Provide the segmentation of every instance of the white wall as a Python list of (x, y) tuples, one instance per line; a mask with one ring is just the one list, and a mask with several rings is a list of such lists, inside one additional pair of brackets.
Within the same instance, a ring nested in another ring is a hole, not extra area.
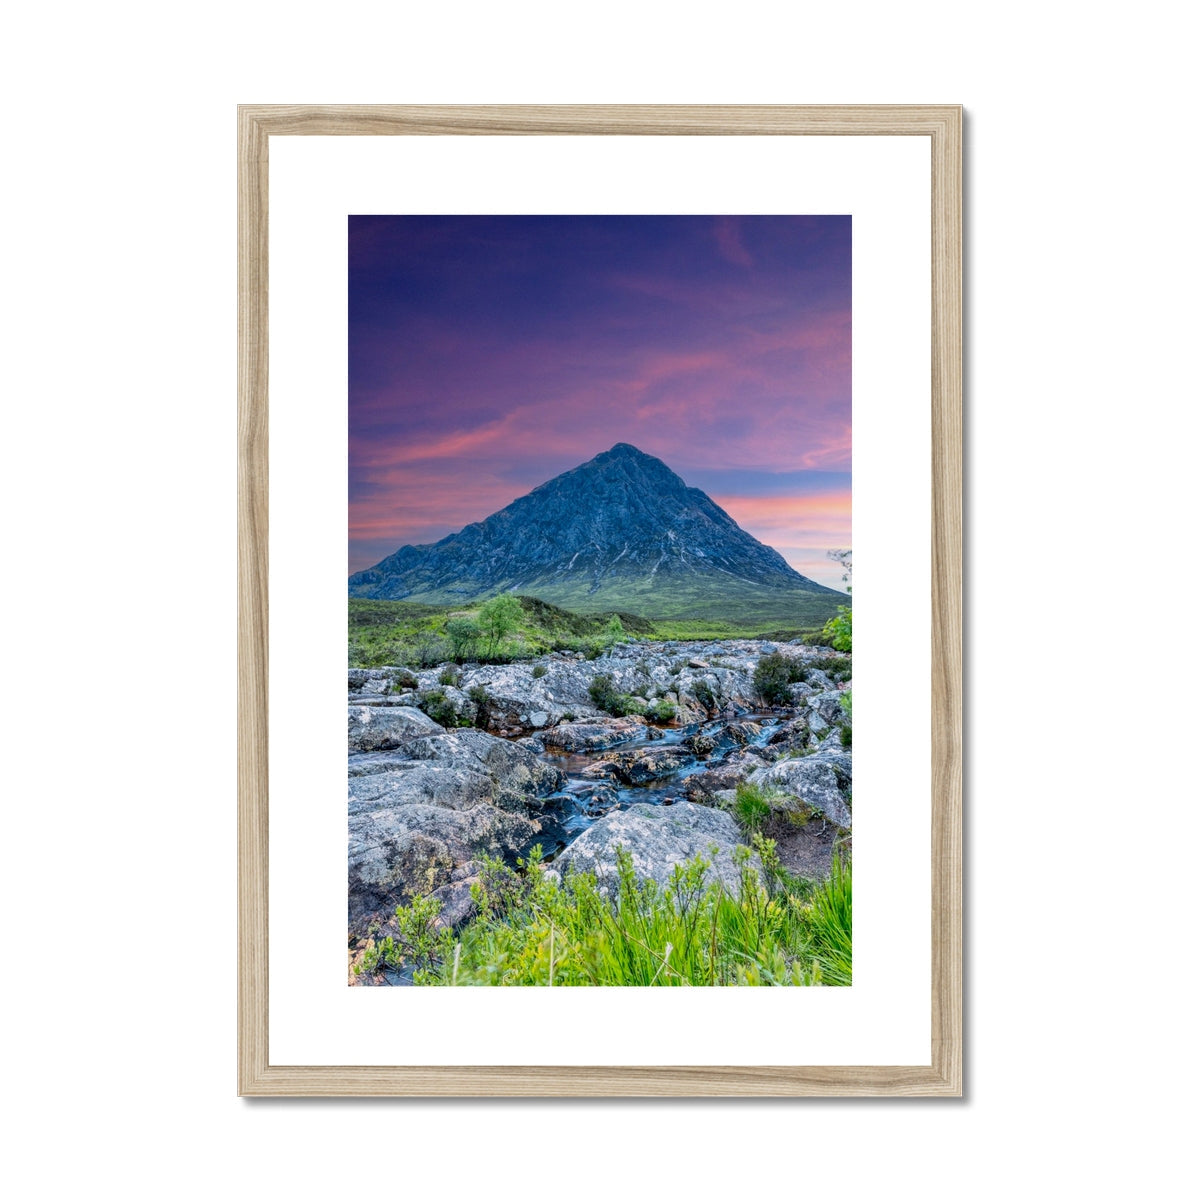
[[(1195, 240), (1183, 7), (1152, 1), (1109, 21), (1092, 5), (671, 6), (643, 2), (594, 6), (242, 4), (238, 6), (72, 5), (10, 13), (5, 88), (7, 413), (3, 478), (9, 601), (5, 886), (10, 1162), (29, 1173), (18, 1194), (60, 1196), (107, 1186), (125, 1196), (502, 1191), (762, 1193), (1106, 1195), (1177, 1191), (1194, 1032), (1188, 984), (1196, 933), (1186, 921), (1195, 777), (1171, 759), (1187, 732), (1192, 611), (1170, 588), (1190, 556)], [(235, 103), (348, 100), (367, 102), (961, 102), (967, 105), (969, 761), (967, 1100), (956, 1102), (597, 1104), (246, 1102), (234, 1098), (234, 539)]]

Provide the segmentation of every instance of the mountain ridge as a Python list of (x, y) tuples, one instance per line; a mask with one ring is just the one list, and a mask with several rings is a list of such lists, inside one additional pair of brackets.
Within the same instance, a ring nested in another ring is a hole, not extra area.
[(777, 551), (753, 538), (700, 489), (690, 487), (663, 462), (624, 442), (541, 484), (494, 514), (432, 544), (403, 546), (373, 566), (349, 576), (349, 595), (375, 599), (400, 599), (439, 604), (466, 604), (500, 592), (521, 592), (581, 612), (621, 607), (644, 616), (712, 615), (747, 603), (784, 612), (794, 600), (795, 615), (823, 619), (849, 597), (798, 574)]

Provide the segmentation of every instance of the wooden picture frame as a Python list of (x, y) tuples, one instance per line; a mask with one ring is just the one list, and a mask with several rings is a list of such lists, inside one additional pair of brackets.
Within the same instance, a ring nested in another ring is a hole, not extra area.
[[(238, 682), (239, 725), (238, 808), (239, 887), (238, 1093), (247, 1096), (960, 1096), (962, 1092), (961, 522), (962, 172), (962, 115), (960, 106), (481, 106), (247, 105), (238, 109), (238, 523), (239, 527)], [(268, 608), (267, 581), (268, 479), (268, 157), (272, 137), (343, 136), (501, 135), (852, 136), (928, 138), (931, 152), (932, 314), (932, 813), (931, 1022), (928, 1064), (859, 1066), (328, 1066), (271, 1063), (268, 1041), (268, 820), (267, 721)]]

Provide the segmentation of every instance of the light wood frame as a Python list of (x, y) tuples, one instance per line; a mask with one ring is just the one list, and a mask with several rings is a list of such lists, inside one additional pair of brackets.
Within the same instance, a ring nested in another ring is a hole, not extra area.
[[(238, 791), (239, 913), (238, 962), (238, 1093), (245, 1096), (777, 1096), (962, 1096), (961, 487), (962, 110), (960, 106), (469, 106), (247, 105), (238, 108), (238, 698), (239, 720)], [(267, 586), (268, 474), (268, 155), (270, 138), (285, 136), (501, 135), (650, 135), (905, 136), (930, 138), (932, 174), (932, 806), (932, 1023), (928, 1066), (324, 1066), (271, 1064), (268, 1049), (268, 603)]]

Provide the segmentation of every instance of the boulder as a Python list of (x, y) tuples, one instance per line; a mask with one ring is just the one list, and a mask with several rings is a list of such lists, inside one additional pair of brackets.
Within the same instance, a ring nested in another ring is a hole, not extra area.
[(718, 802), (717, 793), (733, 789), (753, 771), (763, 766), (763, 759), (747, 751), (732, 754), (719, 763), (705, 770), (689, 776), (683, 783), (683, 791), (687, 798), (694, 803), (710, 805)]
[(638, 749), (614, 752), (605, 757), (612, 764), (619, 779), (630, 786), (645, 786), (675, 773), (688, 763), (692, 756), (685, 748), (676, 746), (659, 749)]
[[(397, 905), (451, 881), (455, 868), (483, 856), (515, 853), (540, 830), (536, 814), (565, 780), (561, 773), (526, 750), (474, 729), (412, 739), (403, 748), (385, 753), (353, 756), (349, 761), (349, 894), (351, 922), (391, 913)], [(370, 710), (390, 714), (409, 710)]]
[(702, 855), (709, 863), (705, 878), (719, 881), (736, 895), (740, 887), (740, 872), (732, 856), (740, 843), (737, 825), (727, 813), (688, 803), (676, 803), (669, 806), (638, 804), (601, 818), (570, 845), (555, 861), (556, 868), (565, 873), (568, 869), (593, 873), (603, 882), (611, 883), (617, 875), (616, 847), (621, 846), (631, 854), (634, 873), (641, 879), (653, 878), (662, 885), (669, 882), (674, 867)]
[(540, 740), (547, 749), (556, 749), (571, 753), (582, 753), (608, 749), (645, 732), (645, 722), (632, 718), (619, 718), (601, 722), (583, 721), (561, 724), (541, 735)]
[(846, 723), (847, 715), (841, 704), (841, 697), (843, 693), (839, 691), (826, 691), (807, 697), (807, 704), (810, 711), (815, 710), (824, 721), (832, 725), (841, 725)]
[(443, 732), (443, 728), (424, 713), (411, 707), (382, 707), (355, 705), (348, 708), (348, 750), (353, 751), (381, 751), (397, 749), (418, 738)]
[(772, 802), (772, 807), (785, 812), (798, 808), (794, 801), (800, 801), (808, 809), (818, 812), (828, 821), (843, 828), (851, 829), (851, 813), (846, 801), (852, 782), (852, 759), (850, 753), (831, 748), (803, 758), (783, 760), (756, 770), (749, 777), (750, 782), (768, 789), (776, 789), (779, 794)]

